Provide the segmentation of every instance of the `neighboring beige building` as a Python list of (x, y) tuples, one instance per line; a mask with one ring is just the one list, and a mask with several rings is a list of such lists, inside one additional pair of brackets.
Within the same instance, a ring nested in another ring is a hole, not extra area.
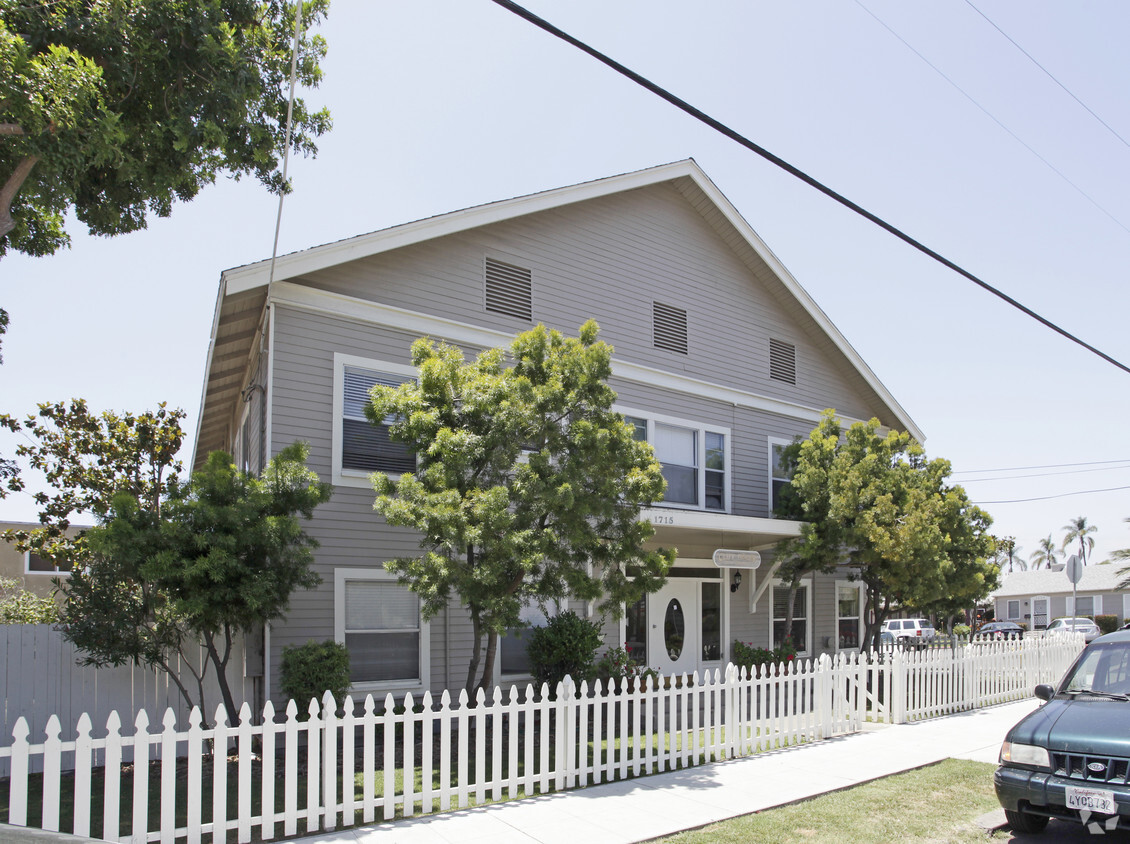
[[(16, 579), (24, 588), (39, 596), (51, 596), (55, 590), (54, 580), (58, 577), (67, 577), (67, 572), (60, 572), (53, 561), (32, 553), (20, 553), (11, 543), (0, 541), (0, 577)], [(0, 532), (10, 529), (32, 529), (38, 527), (39, 523), (15, 522), (0, 522)], [(70, 529), (76, 533), (89, 527), (85, 525), (75, 525)]]

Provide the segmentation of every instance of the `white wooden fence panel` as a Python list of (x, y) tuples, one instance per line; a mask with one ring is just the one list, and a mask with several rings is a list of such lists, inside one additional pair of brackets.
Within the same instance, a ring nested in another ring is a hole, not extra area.
[[(560, 684), (551, 697), (547, 687), (477, 695), (474, 708), (462, 692), (454, 709), (446, 692), (437, 708), (428, 693), (417, 707), (411, 694), (398, 707), (390, 694), (380, 710), (370, 695), (362, 703), (346, 697), (341, 714), (332, 696), (310, 702), (302, 721), (293, 700), (279, 723), (269, 702), (258, 725), (246, 704), (230, 725), (219, 706), (209, 727), (196, 709), (180, 721), (172, 708), (155, 720), (142, 708), (123, 736), (117, 711), (99, 723), (84, 715), (65, 730), (54, 713), (40, 731), (32, 732), (25, 717), (14, 722), (12, 745), (0, 748), (0, 761), (11, 769), (7, 798), (10, 824), (97, 833), (106, 841), (162, 842), (273, 839), (280, 821), (285, 835), (324, 830), (375, 820), (378, 809), (385, 820), (504, 798), (653, 773), (859, 731), (865, 719), (915, 720), (1029, 695), (1035, 683), (1055, 680), (1082, 648), (1081, 636), (973, 644), (950, 650), (853, 654), (746, 670), (735, 668), (650, 682)], [(102, 818), (91, 800), (91, 765), (105, 759)], [(61, 809), (69, 768), (78, 768), (73, 778), (74, 810), (64, 818)], [(42, 770), (39, 802), (30, 803), (32, 769)], [(129, 789), (131, 809), (122, 817), (122, 788)], [(123, 777), (121, 763), (137, 758), (133, 773)], [(439, 769), (432, 774), (438, 732)], [(384, 749), (379, 772), (374, 750)], [(260, 764), (258, 790), (253, 762)]]
[[(181, 721), (190, 711), (176, 687), (162, 671), (132, 666), (96, 668), (77, 664), (82, 654), (50, 625), (0, 625), (0, 736), (9, 737), (18, 719), (25, 719), (33, 735), (41, 735), (50, 717), (55, 714), (62, 724), (74, 725), (84, 712), (96, 726), (104, 725), (111, 712), (147, 712), (151, 724), (160, 724), (165, 711), (171, 707)], [(229, 679), (237, 707), (245, 702), (255, 704), (256, 685), (253, 679), (242, 677), (243, 643), (237, 640), (230, 664)], [(218, 686), (210, 672), (204, 691), (207, 706), (219, 700)], [(8, 775), (7, 761), (0, 758), (0, 777)], [(174, 670), (189, 673), (179, 660), (174, 660)], [(32, 770), (37, 773), (42, 760), (36, 759)], [(65, 760), (66, 771), (73, 766), (73, 758)], [(196, 666), (202, 662), (202, 652)]]

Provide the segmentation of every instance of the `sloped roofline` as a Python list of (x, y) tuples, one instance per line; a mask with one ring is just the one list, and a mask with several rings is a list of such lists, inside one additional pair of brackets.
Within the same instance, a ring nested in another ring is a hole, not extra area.
[[(278, 257), (275, 262), (274, 281), (284, 281), (334, 266), (456, 233), (575, 203), (684, 178), (692, 181), (713, 204), (744, 241), (766, 264), (909, 433), (921, 442), (924, 438), (922, 431), (833, 323), (720, 190), (692, 158), (663, 165), (469, 208), (361, 235)], [(267, 286), (271, 261), (264, 260), (222, 272), (218, 307), (225, 297)]]

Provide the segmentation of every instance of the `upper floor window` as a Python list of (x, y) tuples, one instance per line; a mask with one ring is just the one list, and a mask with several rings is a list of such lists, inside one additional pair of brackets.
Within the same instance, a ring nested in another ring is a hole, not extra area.
[(376, 362), (339, 354), (335, 356), (333, 465), (333, 482), (368, 487), (368, 475), (375, 471), (397, 474), (414, 471), (416, 464), (415, 456), (406, 445), (392, 441), (389, 435), (389, 427), (394, 420), (390, 416), (376, 426), (366, 418), (365, 409), (370, 401), (369, 391), (376, 384), (392, 387), (414, 380), (414, 369), (403, 365)]
[(728, 511), (728, 430), (688, 424), (660, 417), (625, 414), (625, 421), (634, 427), (636, 439), (651, 443), (667, 484), (667, 490), (661, 504), (720, 511)]
[(792, 474), (791, 468), (787, 467), (784, 460), (784, 450), (793, 442), (789, 440), (770, 438), (769, 444), (770, 516), (774, 515), (780, 499), (781, 491), (790, 483)]

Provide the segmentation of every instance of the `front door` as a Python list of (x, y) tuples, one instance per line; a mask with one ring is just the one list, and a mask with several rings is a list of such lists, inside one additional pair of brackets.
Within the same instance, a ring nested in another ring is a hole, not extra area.
[(694, 580), (671, 579), (661, 589), (648, 597), (648, 664), (664, 675), (687, 673), (691, 674), (698, 668), (700, 615), (698, 596), (700, 583)]

